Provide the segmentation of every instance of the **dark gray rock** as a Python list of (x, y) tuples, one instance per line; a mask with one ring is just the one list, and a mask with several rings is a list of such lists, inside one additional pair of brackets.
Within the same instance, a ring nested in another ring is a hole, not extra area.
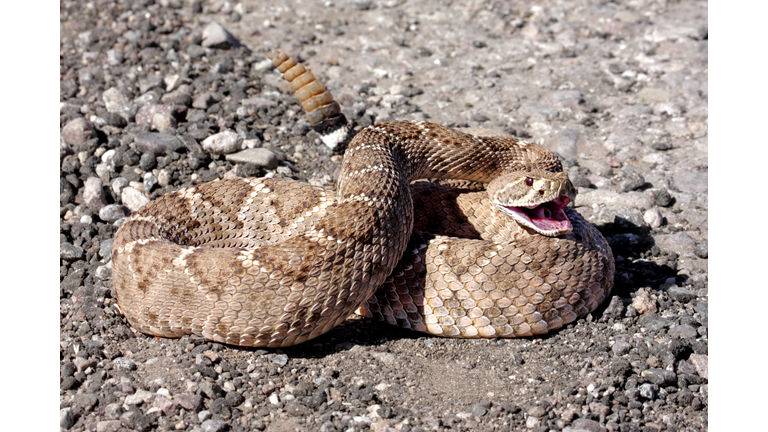
[(71, 261), (82, 259), (84, 256), (84, 252), (83, 248), (79, 247), (67, 242), (60, 244), (60, 258), (64, 260)]
[(641, 376), (650, 382), (657, 385), (661, 387), (676, 385), (677, 381), (677, 376), (674, 372), (664, 369), (655, 368), (651, 368), (642, 372)]
[(152, 153), (155, 155), (162, 155), (166, 154), (168, 150), (177, 150), (183, 146), (182, 140), (175, 136), (152, 132), (141, 132), (135, 136), (134, 141), (137, 148), (143, 153)]
[(667, 289), (668, 294), (674, 299), (682, 303), (687, 303), (695, 298), (695, 294), (686, 288), (682, 288), (677, 286), (673, 286)]
[(60, 427), (68, 431), (74, 424), (74, 418), (73, 413), (71, 407), (66, 407), (60, 410)]
[(698, 337), (698, 332), (694, 326), (687, 324), (682, 325), (677, 325), (670, 328), (668, 333), (670, 337), (692, 339)]

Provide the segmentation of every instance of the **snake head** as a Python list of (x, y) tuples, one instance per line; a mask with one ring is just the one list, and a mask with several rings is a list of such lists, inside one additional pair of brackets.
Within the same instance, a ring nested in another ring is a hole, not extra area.
[(543, 235), (550, 236), (556, 236), (569, 233), (573, 228), (564, 211), (568, 203), (575, 199), (576, 190), (564, 172), (552, 172), (541, 170), (509, 172), (501, 175), (489, 183), (487, 190), (491, 201), (505, 214), (511, 217), (521, 225)]

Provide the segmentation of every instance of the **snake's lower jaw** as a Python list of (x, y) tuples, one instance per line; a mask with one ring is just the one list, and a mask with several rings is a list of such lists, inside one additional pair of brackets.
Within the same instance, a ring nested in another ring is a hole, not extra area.
[(533, 230), (541, 235), (552, 236), (557, 236), (569, 233), (573, 228), (563, 209), (571, 200), (567, 195), (561, 195), (556, 199), (536, 205), (522, 207), (502, 204), (497, 202), (494, 202), (503, 213), (511, 217), (524, 226)]

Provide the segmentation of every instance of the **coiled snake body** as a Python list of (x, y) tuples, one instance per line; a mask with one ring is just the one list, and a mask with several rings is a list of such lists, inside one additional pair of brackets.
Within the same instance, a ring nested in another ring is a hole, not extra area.
[[(575, 195), (556, 155), (539, 146), (510, 138), (472, 136), (434, 124), (402, 121), (370, 126), (356, 135), (346, 149), (336, 192), (285, 179), (241, 179), (213, 181), (162, 196), (126, 219), (114, 237), (112, 255), (112, 275), (119, 308), (134, 328), (148, 334), (167, 337), (196, 334), (210, 340), (241, 346), (289, 346), (320, 336), (347, 318), (354, 311), (422, 332), (453, 337), (512, 337), (546, 333), (592, 311), (611, 291), (614, 268), (613, 256), (603, 236), (566, 205)], [(338, 105), (313, 76), (289, 57), (277, 53), (271, 58), (293, 85), (317, 131), (333, 143), (349, 132)], [(453, 179), (469, 182), (474, 191), (418, 179)]]

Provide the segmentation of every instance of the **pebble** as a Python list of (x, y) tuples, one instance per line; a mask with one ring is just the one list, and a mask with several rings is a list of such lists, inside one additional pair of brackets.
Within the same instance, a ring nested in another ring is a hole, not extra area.
[(639, 388), (639, 392), (640, 396), (648, 400), (652, 400), (656, 398), (657, 393), (652, 384), (648, 383), (643, 383)]
[(708, 257), (708, 240), (704, 240), (695, 246), (694, 251), (695, 255), (699, 257), (700, 258), (707, 259)]
[(222, 432), (226, 429), (228, 425), (226, 421), (220, 420), (216, 420), (210, 419), (202, 422), (201, 426), (204, 432)]
[(91, 139), (97, 138), (97, 134), (94, 125), (81, 116), (70, 121), (62, 128), (61, 135), (65, 142), (72, 147), (82, 144)]
[(198, 418), (200, 422), (204, 422), (211, 418), (212, 416), (211, 412), (207, 410), (203, 410), (198, 413)]
[(67, 242), (65, 242), (60, 244), (60, 258), (64, 260), (71, 261), (82, 259), (84, 255), (84, 251), (81, 247), (73, 245)]
[(691, 354), (689, 360), (694, 367), (698, 375), (705, 379), (708, 379), (708, 355), (704, 354)]
[(74, 418), (73, 413), (71, 407), (66, 407), (60, 410), (60, 427), (66, 430), (70, 429), (74, 424)]
[(695, 240), (692, 238), (686, 232), (682, 231), (674, 234), (660, 234), (655, 238), (657, 246), (663, 251), (675, 252), (684, 255), (692, 256), (696, 244)]
[(624, 228), (638, 228), (642, 226), (642, 216), (640, 212), (624, 205), (610, 205), (604, 207), (599, 214), (598, 219), (600, 223), (612, 223)]
[(121, 198), (123, 205), (132, 211), (137, 211), (146, 204), (150, 202), (150, 199), (146, 197), (143, 193), (133, 187), (129, 186), (122, 189), (121, 194)]
[(102, 92), (102, 100), (104, 103), (106, 110), (111, 113), (117, 114), (127, 121), (133, 121), (137, 109), (124, 94), (116, 88), (112, 87)]
[(641, 376), (650, 382), (658, 385), (661, 387), (676, 385), (677, 381), (677, 376), (675, 372), (664, 369), (654, 368), (649, 369), (645, 370), (641, 373)]
[(633, 191), (639, 188), (645, 184), (645, 179), (640, 175), (636, 173), (632, 173), (627, 175), (620, 181), (619, 186), (619, 190), (622, 192), (626, 192)]
[(573, 421), (573, 422), (570, 426), (563, 428), (563, 432), (606, 432), (607, 430), (605, 427), (601, 426), (599, 422), (592, 420), (580, 418)]
[(654, 333), (670, 325), (670, 321), (659, 316), (655, 314), (649, 315), (644, 315), (639, 318), (637, 323), (640, 327), (644, 328), (648, 331)]
[(659, 210), (655, 208), (647, 209), (643, 214), (643, 222), (652, 228), (658, 228), (662, 225), (664, 220), (663, 216)]
[(155, 155), (164, 155), (170, 150), (174, 151), (184, 146), (183, 145), (182, 141), (176, 136), (153, 132), (142, 132), (137, 134), (134, 139), (134, 142), (137, 148), (143, 153), (152, 153)]
[(137, 125), (145, 124), (154, 129), (159, 130), (163, 127), (176, 127), (177, 119), (184, 119), (187, 114), (187, 109), (185, 106), (173, 105), (152, 105), (141, 106), (135, 116), (135, 121)]
[(691, 325), (687, 324), (682, 324), (671, 327), (668, 332), (669, 336), (675, 338), (693, 339), (698, 336), (698, 332), (696, 328)]
[(150, 172), (146, 172), (143, 176), (143, 182), (145, 191), (149, 193), (150, 192), (158, 185), (158, 180), (156, 176)]
[(204, 150), (205, 150), (214, 155), (227, 154), (242, 149), (243, 138), (235, 132), (228, 130), (212, 135), (207, 138), (201, 143)]
[(357, 10), (361, 10), (361, 11), (370, 9), (373, 3), (372, 0), (348, 0), (349, 5), (354, 9)]
[(667, 289), (667, 293), (674, 299), (684, 304), (689, 302), (695, 298), (695, 294), (689, 290), (685, 288), (679, 287), (675, 285)]
[(214, 21), (205, 27), (202, 33), (202, 46), (207, 48), (224, 49), (229, 49), (240, 45), (239, 41), (220, 24)]
[(123, 177), (117, 177), (112, 180), (110, 184), (110, 188), (115, 196), (120, 196), (123, 189), (129, 185), (129, 181)]
[(180, 394), (176, 394), (173, 398), (181, 407), (188, 411), (195, 412), (199, 412), (203, 405), (202, 397), (198, 395)]
[(96, 432), (116, 432), (120, 430), (121, 424), (120, 420), (105, 420), (97, 422), (96, 427)]
[(90, 209), (97, 212), (107, 204), (106, 196), (104, 192), (103, 183), (101, 179), (97, 177), (90, 177), (84, 182), (83, 193), (83, 204)]
[(618, 339), (611, 348), (613, 353), (617, 356), (621, 356), (628, 353), (632, 348), (631, 344), (623, 339)]
[(287, 355), (283, 354), (276, 354), (269, 360), (272, 362), (278, 365), (279, 366), (285, 366), (288, 362), (289, 358)]
[(279, 160), (276, 154), (271, 150), (264, 148), (248, 148), (244, 150), (236, 153), (229, 154), (225, 156), (226, 160), (235, 163), (249, 163), (269, 170), (274, 169), (278, 166)]
[(122, 357), (116, 357), (112, 362), (115, 370), (125, 372), (132, 371), (137, 369), (136, 363), (132, 360)]
[(128, 207), (118, 204), (109, 204), (99, 209), (99, 217), (102, 221), (111, 223), (130, 215), (131, 211)]
[(192, 103), (192, 107), (194, 108), (206, 110), (217, 102), (213, 95), (209, 92), (205, 92), (197, 96)]

